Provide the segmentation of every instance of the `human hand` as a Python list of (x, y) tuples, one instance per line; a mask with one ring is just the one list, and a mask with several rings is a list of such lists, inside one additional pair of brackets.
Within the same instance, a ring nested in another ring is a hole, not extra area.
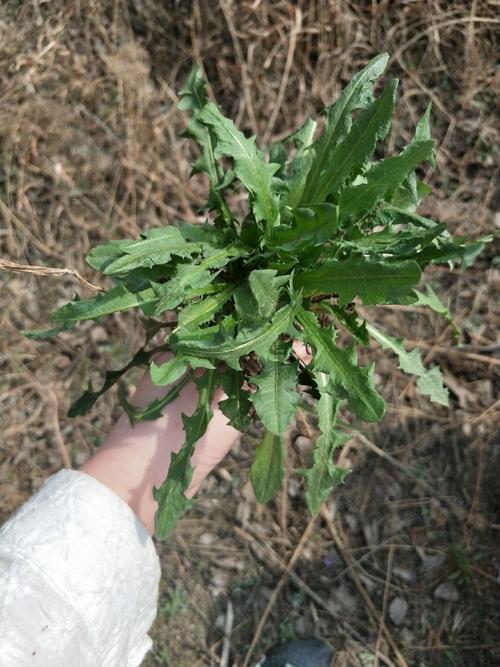
[[(172, 453), (179, 451), (185, 438), (181, 414), (191, 415), (197, 404), (197, 393), (193, 383), (188, 383), (181, 392), (178, 398), (165, 408), (161, 417), (153, 421), (141, 421), (132, 426), (126, 415), (122, 415), (98, 450), (80, 470), (91, 475), (110, 488), (127, 502), (143, 522), (150, 534), (154, 534), (154, 520), (157, 504), (152, 495), (153, 487), (159, 487), (167, 475)], [(225, 456), (241, 433), (227, 424), (227, 419), (218, 407), (219, 401), (226, 397), (219, 389), (214, 397), (212, 408), (214, 415), (203, 437), (197, 442), (192, 459), (193, 475), (186, 496), (192, 497), (210, 472)], [(156, 398), (163, 397), (169, 388), (154, 386), (147, 371), (131, 401), (138, 407), (144, 407)]]

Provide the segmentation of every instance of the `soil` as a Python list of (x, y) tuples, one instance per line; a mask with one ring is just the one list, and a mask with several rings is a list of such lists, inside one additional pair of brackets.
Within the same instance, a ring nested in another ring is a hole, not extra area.
[[(407, 140), (430, 99), (433, 104), (433, 132), (437, 142), (437, 164), (421, 174), (434, 189), (421, 213), (449, 223), (453, 232), (477, 238), (494, 232), (500, 224), (498, 189), (498, 4), (492, 0), (449, 2), (444, 0), (302, 1), (158, 0), (66, 1), (5, 0), (0, 7), (0, 257), (18, 263), (76, 270), (93, 283), (102, 280), (83, 261), (88, 249), (102, 240), (137, 236), (141, 230), (179, 219), (196, 220), (207, 186), (201, 177), (188, 180), (193, 149), (180, 135), (186, 119), (175, 109), (176, 94), (193, 63), (202, 63), (215, 97), (244, 130), (271, 140), (283, 137), (333, 100), (356, 70), (379, 51), (392, 53), (388, 75), (401, 78), (398, 109), (388, 142), (391, 152)], [(342, 462), (354, 470), (314, 522), (306, 511), (300, 479), (294, 473), (311, 451), (317, 428), (306, 407), (299, 412), (289, 435), (287, 484), (268, 507), (256, 505), (247, 477), (257, 431), (244, 437), (220, 468), (207, 481), (192, 512), (180, 523), (173, 540), (157, 545), (163, 569), (159, 615), (152, 630), (154, 646), (143, 665), (207, 666), (248, 666), (274, 642), (310, 635), (323, 636), (338, 648), (335, 666), (488, 667), (500, 664), (500, 509), (499, 370), (498, 245), (493, 242), (468, 271), (434, 266), (424, 278), (449, 304), (461, 333), (461, 347), (456, 347), (450, 325), (437, 315), (409, 307), (366, 309), (365, 316), (421, 348), (426, 365), (440, 364), (452, 399), (448, 410), (416, 395), (414, 382), (399, 371), (392, 355), (370, 348), (365, 359), (377, 361), (377, 384), (389, 403), (385, 422), (361, 431), (342, 449)], [(97, 385), (105, 368), (119, 367), (142, 342), (141, 320), (134, 314), (109, 317), (98, 324), (86, 323), (51, 340), (27, 340), (20, 331), (45, 325), (52, 309), (85, 290), (72, 275), (42, 277), (0, 272), (0, 397), (2, 432), (0, 451), (0, 520), (4, 520), (68, 459), (76, 468), (92, 453), (119, 413), (115, 392), (105, 395), (86, 418), (69, 419), (65, 411), (90, 381)], [(230, 658), (221, 660), (225, 634)], [(130, 389), (137, 377), (127, 376)]]

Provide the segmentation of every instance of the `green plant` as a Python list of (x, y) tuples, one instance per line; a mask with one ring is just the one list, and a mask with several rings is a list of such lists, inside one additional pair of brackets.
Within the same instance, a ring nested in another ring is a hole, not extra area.
[[(418, 124), (412, 140), (400, 154), (375, 161), (373, 152), (389, 131), (395, 103), (397, 80), (390, 81), (378, 99), (373, 96), (374, 83), (384, 70), (389, 56), (383, 54), (372, 60), (324, 113), (324, 130), (317, 136), (317, 122), (310, 120), (283, 142), (271, 147), (268, 159), (207, 97), (199, 69), (194, 69), (181, 93), (180, 108), (191, 113), (186, 133), (201, 148), (192, 173), (205, 172), (210, 184), (205, 224), (177, 224), (144, 232), (139, 240), (114, 240), (92, 249), (86, 258), (91, 267), (112, 279), (115, 285), (103, 294), (67, 304), (51, 315), (56, 328), (32, 335), (53, 334), (78, 322), (138, 307), (146, 317), (147, 343), (161, 330), (170, 328), (163, 345), (152, 349), (142, 348), (122, 370), (108, 372), (101, 389), (88, 389), (70, 409), (69, 415), (82, 415), (133, 366), (149, 366), (154, 384), (170, 387), (163, 398), (142, 409), (134, 408), (120, 391), (120, 400), (131, 421), (157, 418), (191, 378), (198, 385), (198, 405), (192, 416), (184, 416), (186, 439), (181, 451), (173, 456), (167, 479), (153, 493), (159, 504), (155, 530), (160, 539), (169, 535), (178, 518), (191, 506), (184, 494), (192, 475), (190, 460), (195, 446), (210, 421), (212, 396), (219, 385), (228, 396), (219, 405), (232, 425), (244, 432), (256, 415), (265, 427), (250, 473), (258, 501), (267, 502), (283, 482), (283, 437), (299, 402), (298, 385), (317, 399), (320, 434), (315, 446), (312, 467), (301, 472), (307, 482), (306, 500), (311, 511), (317, 513), (333, 487), (343, 481), (348, 472), (334, 465), (333, 452), (349, 438), (337, 420), (341, 403), (359, 420), (374, 422), (384, 417), (385, 402), (374, 386), (373, 367), (358, 364), (355, 347), (368, 345), (370, 336), (397, 355), (401, 370), (418, 376), (417, 388), (435, 402), (446, 405), (448, 399), (438, 367), (426, 370), (417, 350), (407, 351), (402, 342), (367, 324), (357, 315), (357, 305), (412, 303), (432, 308), (449, 318), (448, 312), (429, 285), (424, 293), (415, 289), (427, 264), (461, 261), (463, 269), (472, 263), (487, 239), (472, 242), (449, 235), (445, 224), (432, 221), (414, 212), (430, 188), (418, 180), (415, 170), (422, 161), (434, 161), (429, 124), (430, 106)], [(248, 192), (248, 208), (244, 217), (237, 217), (231, 207), (232, 194)], [(293, 340), (303, 341), (313, 352), (312, 362), (306, 366), (294, 351)], [(160, 350), (171, 350), (173, 357), (158, 366), (151, 357)], [(345, 329), (353, 340), (348, 347), (337, 345), (337, 330)], [(177, 316), (176, 323), (161, 318), (173, 310)]]
[(168, 592), (165, 601), (161, 602), (159, 607), (160, 613), (169, 619), (173, 617), (181, 611), (186, 606), (187, 600), (187, 592), (182, 583), (177, 582), (174, 589)]

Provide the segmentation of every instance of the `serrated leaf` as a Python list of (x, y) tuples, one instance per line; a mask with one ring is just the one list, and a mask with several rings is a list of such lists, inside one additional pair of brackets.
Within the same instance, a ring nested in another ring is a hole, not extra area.
[(415, 254), (414, 258), (419, 264), (423, 268), (431, 263), (444, 263), (451, 262), (458, 259), (462, 260), (462, 268), (471, 266), (475, 260), (484, 249), (486, 243), (492, 240), (493, 236), (484, 237), (476, 241), (472, 242), (464, 238), (447, 236), (443, 235), (435, 240), (433, 244), (431, 244)]
[[(432, 103), (429, 103), (422, 117), (419, 121), (416, 127), (413, 139), (414, 142), (426, 141), (432, 139), (430, 124), (430, 116), (432, 108)], [(434, 152), (432, 152), (431, 156), (428, 158), (430, 163), (435, 166), (435, 159)]]
[(225, 232), (219, 229), (217, 229), (211, 224), (207, 222), (201, 223), (190, 223), (181, 221), (176, 224), (176, 227), (184, 239), (189, 242), (194, 242), (203, 244), (203, 247), (210, 246), (217, 248), (225, 246), (227, 241)]
[(486, 243), (492, 242), (494, 238), (494, 235), (488, 235), (475, 242), (465, 244), (464, 252), (462, 256), (461, 269), (465, 270), (473, 265), (475, 261), (483, 251)]
[[(362, 236), (349, 243), (343, 243), (344, 247), (349, 247), (352, 251), (363, 249), (375, 259), (380, 255), (387, 257), (389, 255), (398, 261), (411, 260), (415, 254), (431, 244), (445, 232), (446, 224), (436, 224), (430, 229), (421, 229), (410, 224), (405, 231), (396, 227), (393, 231), (387, 229)], [(374, 221), (374, 225), (378, 224), (379, 216)], [(394, 224), (398, 224), (395, 219)]]
[(123, 240), (111, 240), (105, 243), (92, 248), (86, 256), (86, 262), (93, 268), (98, 271), (103, 272), (108, 264), (121, 256), (120, 248), (130, 243), (128, 239)]
[(422, 162), (432, 156), (433, 142), (430, 140), (412, 143), (403, 150), (400, 155), (387, 158), (379, 162), (365, 173), (366, 183), (360, 185), (347, 187), (342, 192), (339, 199), (340, 217), (341, 223), (351, 217), (355, 219), (363, 218), (371, 212), (379, 200), (395, 192), (409, 172)]
[(315, 153), (312, 149), (312, 145), (317, 125), (317, 122), (311, 119), (307, 119), (302, 126), (285, 140), (285, 143), (294, 145), (297, 149), (295, 155), (291, 161), (289, 168), (290, 175), (286, 180), (287, 191), (283, 195), (283, 202), (291, 208), (295, 207), (306, 182), (307, 176), (314, 161), (315, 157)]
[(102, 316), (129, 309), (135, 307), (141, 307), (155, 303), (159, 298), (153, 289), (149, 288), (136, 293), (130, 292), (125, 286), (120, 284), (114, 287), (105, 293), (88, 299), (73, 301), (63, 306), (54, 312), (51, 316), (51, 320), (55, 322), (64, 322), (68, 323), (82, 320), (95, 319)]
[(290, 276), (286, 275), (277, 276), (277, 269), (258, 269), (251, 271), (249, 275), (236, 289), (234, 293), (234, 302), (236, 311), (241, 321), (242, 327), (246, 326), (251, 328), (263, 320), (267, 320), (275, 313), (282, 286), (290, 282)]
[(448, 390), (444, 387), (442, 374), (440, 368), (436, 366), (417, 378), (417, 388), (420, 392), (422, 394), (429, 397), (431, 401), (442, 405), (449, 408), (449, 395)]
[[(391, 204), (407, 212), (414, 212), (423, 199), (432, 191), (431, 187), (417, 179), (415, 172), (413, 171), (408, 174), (394, 193), (390, 200)], [(432, 155), (429, 161), (432, 161), (433, 157)]]
[(349, 470), (340, 468), (333, 463), (333, 455), (335, 450), (349, 440), (350, 436), (339, 433), (337, 429), (337, 413), (339, 402), (328, 389), (330, 380), (328, 374), (316, 372), (315, 377), (320, 397), (317, 403), (318, 423), (320, 434), (316, 441), (313, 452), (313, 463), (310, 468), (301, 471), (306, 480), (307, 488), (305, 495), (308, 508), (313, 515), (318, 514), (322, 506), (327, 499), (334, 487), (343, 482)]
[(425, 286), (427, 294), (425, 294), (416, 290), (413, 291), (417, 298), (415, 305), (420, 305), (428, 307), (440, 314), (447, 319), (451, 321), (451, 316), (449, 310), (441, 301), (429, 283)]
[(248, 284), (256, 304), (256, 311), (254, 311), (252, 317), (256, 316), (263, 319), (268, 319), (275, 313), (281, 287), (290, 281), (288, 276), (277, 276), (277, 271), (273, 269), (252, 270), (248, 277)]
[(328, 153), (324, 168), (315, 182), (308, 178), (305, 188), (300, 200), (301, 205), (324, 201), (328, 195), (338, 192), (345, 181), (350, 175), (354, 169), (363, 166), (373, 153), (377, 142), (385, 137), (389, 129), (393, 113), (397, 81), (392, 80), (380, 98), (376, 100), (362, 112), (353, 124), (349, 134)]
[(366, 327), (366, 323), (364, 320), (360, 320), (359, 316), (355, 310), (349, 312), (346, 308), (328, 303), (321, 302), (317, 308), (322, 311), (333, 315), (355, 339), (364, 346), (369, 346), (369, 341), (368, 332)]
[(253, 203), (252, 208), (257, 221), (265, 220), (267, 227), (271, 228), (277, 224), (279, 216), (278, 202), (273, 190), (273, 178), (279, 166), (265, 161), (261, 153), (256, 149), (255, 138), (246, 138), (244, 134), (238, 130), (232, 121), (224, 117), (220, 111), (213, 103), (209, 102), (200, 114), (200, 121), (212, 128), (217, 138), (215, 154), (218, 158), (225, 156), (233, 158), (234, 164), (234, 172), (243, 185), (253, 196)]
[(150, 372), (152, 383), (158, 386), (165, 386), (174, 382), (180, 378), (186, 371), (188, 366), (188, 362), (183, 356), (175, 356), (159, 365), (154, 362), (151, 363), (150, 368)]
[(281, 438), (278, 436), (266, 431), (262, 440), (256, 450), (254, 461), (251, 467), (250, 475), (252, 484), (257, 500), (261, 503), (266, 503), (272, 498), (280, 487), (283, 481), (285, 473), (284, 464), (284, 451)]
[(296, 363), (286, 363), (280, 361), (266, 363), (262, 371), (258, 376), (252, 377), (252, 383), (258, 387), (257, 391), (249, 396), (260, 419), (268, 431), (276, 435), (282, 435), (288, 427), (296, 411), (299, 395), (296, 390), (298, 369)]
[(413, 294), (416, 296), (417, 300), (413, 302), (416, 305), (424, 306), (430, 308), (439, 314), (449, 323), (452, 328), (455, 339), (458, 339), (459, 335), (459, 330), (455, 324), (449, 310), (441, 301), (429, 283), (426, 286), (426, 294), (414, 289)]
[(151, 363), (150, 368), (151, 379), (153, 383), (158, 386), (164, 386), (173, 383), (181, 377), (187, 370), (189, 366), (193, 369), (202, 368), (206, 368), (213, 369), (214, 367), (212, 363), (206, 360), (192, 357), (186, 357), (182, 356), (175, 356), (163, 363), (158, 365), (154, 362)]
[(155, 234), (151, 233), (145, 238), (123, 244), (118, 247), (120, 256), (107, 263), (103, 270), (106, 275), (114, 275), (142, 267), (151, 267), (168, 263), (173, 256), (185, 258), (202, 251), (200, 244), (187, 242), (176, 227), (170, 226), (161, 229), (157, 229)]
[(244, 432), (250, 426), (251, 420), (249, 416), (249, 411), (251, 407), (251, 403), (249, 399), (249, 391), (244, 390), (242, 386), (244, 379), (243, 372), (228, 368), (220, 377), (221, 385), (227, 397), (227, 398), (219, 402), (219, 407), (223, 413), (229, 420), (229, 424), (238, 430)]
[(317, 204), (313, 204), (308, 207), (295, 209), (293, 213), (293, 225), (287, 228), (278, 228), (274, 234), (273, 245), (288, 251), (303, 250), (315, 245), (322, 245), (333, 237), (339, 226), (338, 207), (327, 202)]
[(317, 125), (317, 122), (312, 119), (307, 119), (300, 128), (289, 135), (284, 141), (284, 143), (293, 145), (298, 149), (291, 163), (292, 168), (300, 159), (304, 151), (312, 145)]
[(307, 176), (304, 189), (295, 189), (296, 196), (292, 199), (291, 205), (297, 205), (299, 201), (306, 204), (315, 201), (320, 201), (319, 197), (314, 196), (314, 191), (320, 179), (321, 174), (326, 170), (334, 149), (350, 130), (352, 122), (351, 115), (354, 110), (366, 107), (372, 100), (373, 87), (375, 80), (384, 72), (389, 56), (384, 53), (371, 60), (366, 67), (356, 74), (335, 103), (326, 110), (326, 122), (325, 131), (313, 146), (313, 152), (314, 157), (311, 161), (311, 168)]
[(118, 370), (110, 371), (106, 372), (104, 381), (100, 389), (95, 391), (89, 383), (89, 387), (70, 407), (67, 414), (70, 417), (82, 416), (86, 414), (101, 396), (105, 393), (129, 370), (134, 367), (147, 365), (151, 355), (142, 348), (134, 355), (131, 361), (122, 368)]
[(404, 210), (392, 204), (383, 205), (379, 211), (379, 214), (388, 214), (395, 224), (405, 224), (403, 225), (411, 224), (416, 227), (420, 227), (424, 229), (429, 230), (440, 225), (435, 221), (417, 214), (411, 211)]
[(337, 384), (345, 391), (349, 404), (350, 409), (361, 419), (368, 421), (378, 421), (383, 417), (385, 410), (385, 401), (375, 389), (373, 382), (373, 367), (363, 368), (357, 365), (357, 362), (350, 349), (341, 349), (335, 345), (331, 331), (320, 327), (314, 314), (299, 307), (297, 318), (303, 329), (303, 341), (314, 349), (313, 364), (314, 369), (329, 374), (332, 383)]
[(208, 100), (205, 89), (206, 87), (200, 68), (197, 64), (191, 71), (183, 87), (179, 92), (180, 101), (178, 104), (178, 109), (185, 111), (189, 110), (200, 111)]
[(158, 299), (151, 306), (143, 309), (146, 315), (157, 317), (162, 313), (175, 308), (180, 305), (183, 300), (189, 297), (188, 288), (203, 288), (210, 284), (217, 276), (217, 272), (211, 274), (210, 270), (220, 270), (237, 257), (246, 255), (245, 249), (235, 246), (217, 249), (204, 247), (204, 251), (208, 255), (195, 264), (179, 264), (172, 278), (166, 283), (152, 286)]
[(137, 422), (146, 420), (150, 421), (158, 419), (162, 414), (164, 408), (178, 397), (182, 389), (186, 385), (190, 378), (186, 376), (172, 387), (163, 397), (152, 401), (146, 406), (142, 408), (134, 405), (128, 400), (124, 386), (120, 386), (118, 390), (118, 397), (120, 405), (127, 415), (131, 425)]
[(182, 110), (187, 110), (191, 112), (192, 116), (185, 135), (196, 140), (202, 151), (202, 155), (194, 164), (193, 172), (204, 172), (208, 175), (211, 187), (209, 198), (209, 208), (214, 208), (220, 211), (226, 223), (230, 225), (233, 217), (224, 198), (222, 191), (230, 182), (221, 166), (215, 158), (214, 150), (216, 141), (212, 130), (201, 123), (199, 119), (201, 113), (208, 101), (205, 88), (205, 83), (201, 74), (200, 66), (196, 66), (191, 72), (184, 86), (179, 95), (181, 99), (178, 108)]
[(435, 367), (430, 370), (426, 369), (423, 364), (420, 353), (417, 349), (407, 352), (404, 346), (402, 339), (396, 339), (381, 331), (372, 325), (368, 324), (367, 327), (369, 332), (381, 346), (391, 350), (398, 356), (400, 369), (407, 374), (418, 376), (417, 387), (422, 394), (429, 396), (430, 400), (445, 406), (449, 406), (448, 395), (448, 390), (444, 387), (442, 376), (439, 368)]
[(235, 289), (233, 297), (236, 312), (242, 323), (250, 321), (255, 321), (255, 313), (257, 312), (258, 306), (257, 302), (250, 288), (247, 279)]
[(411, 288), (419, 282), (422, 273), (417, 263), (412, 261), (394, 262), (378, 262), (360, 257), (352, 257), (347, 260), (328, 262), (316, 269), (305, 271), (296, 274), (294, 278), (294, 286), (304, 289), (304, 295), (325, 294), (339, 294), (339, 305), (351, 302), (356, 296), (360, 297), (365, 305), (396, 302), (403, 295), (407, 294)]
[(299, 303), (298, 296), (290, 304), (281, 308), (274, 316), (271, 321), (251, 329), (242, 330), (235, 338), (221, 336), (217, 328), (201, 337), (199, 331), (174, 332), (169, 339), (169, 344), (177, 353), (210, 359), (220, 359), (226, 362), (233, 369), (240, 370), (239, 360), (243, 356), (253, 352), (265, 359), (270, 353), (271, 347), (280, 334), (287, 332), (292, 323)]
[(223, 307), (232, 296), (234, 288), (231, 284), (228, 287), (217, 293), (209, 295), (198, 301), (192, 303), (183, 308), (179, 315), (178, 321), (179, 327), (189, 328), (198, 326), (212, 320), (217, 312)]
[(172, 532), (178, 519), (192, 506), (192, 502), (186, 498), (185, 493), (192, 479), (192, 471), (191, 460), (197, 441), (203, 436), (212, 417), (211, 403), (216, 389), (216, 371), (208, 370), (199, 378), (195, 380), (198, 390), (198, 404), (192, 416), (182, 415), (183, 424), (186, 435), (185, 441), (179, 452), (172, 455), (167, 477), (160, 487), (153, 487), (153, 497), (158, 503), (158, 507), (155, 517), (155, 533), (158, 539), (166, 539)]

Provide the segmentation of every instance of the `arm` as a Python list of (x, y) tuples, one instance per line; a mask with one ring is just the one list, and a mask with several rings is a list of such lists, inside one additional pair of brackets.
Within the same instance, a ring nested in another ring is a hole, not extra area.
[[(81, 667), (138, 667), (151, 644), (148, 632), (156, 614), (160, 566), (150, 534), (153, 530), (155, 506), (151, 487), (160, 485), (167, 473), (171, 454), (183, 443), (181, 413), (191, 413), (197, 400), (193, 384), (186, 386), (177, 400), (168, 406), (160, 419), (131, 426), (123, 415), (98, 450), (79, 471), (64, 470), (49, 478), (42, 488), (17, 511), (0, 530), (0, 649), (2, 667), (23, 667), (36, 664), (56, 667), (77, 664)], [(194, 474), (188, 495), (193, 495), (205, 477), (226, 453), (237, 435), (219, 410), (214, 409), (214, 417), (204, 438), (198, 444), (193, 458)], [(133, 400), (138, 405), (143, 405), (169, 389), (153, 387), (146, 373)]]

